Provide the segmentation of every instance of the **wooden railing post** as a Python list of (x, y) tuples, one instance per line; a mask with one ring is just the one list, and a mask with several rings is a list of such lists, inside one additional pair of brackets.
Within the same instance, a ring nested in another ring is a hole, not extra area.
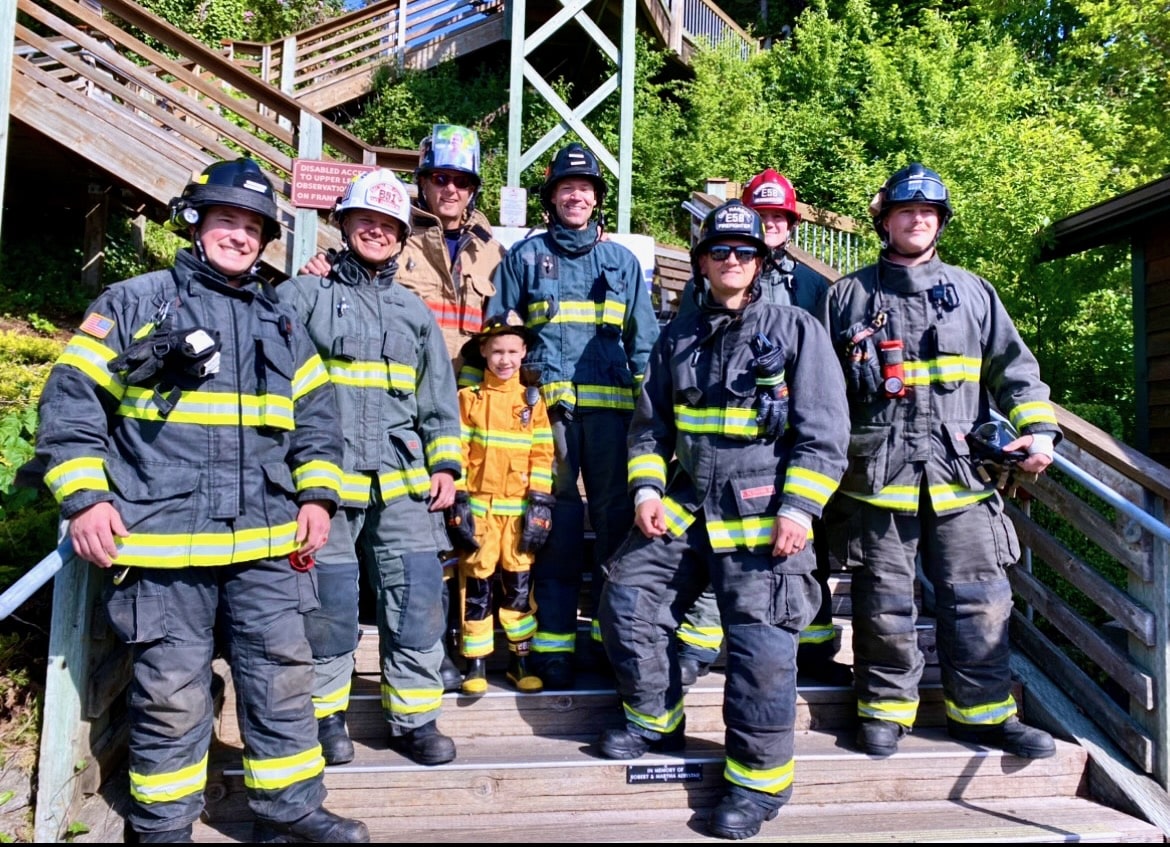
[[(295, 95), (295, 85), (297, 38), (294, 34), (284, 38), (282, 45), (282, 52), (280, 65), (279, 84), (280, 90), (291, 96)], [(291, 123), (287, 118), (281, 117), (279, 121), (282, 127), (291, 131)]]
[[(285, 272), (291, 277), (317, 251), (318, 228), (319, 220), (317, 211), (312, 209), (295, 208), (295, 228), (292, 248), (287, 258)], [(303, 109), (300, 114), (300, 129), (298, 139), (298, 157), (304, 159), (321, 159), (323, 149), (321, 121), (313, 114)]]
[(408, 7), (407, 0), (400, 0), (397, 23), (397, 33), (395, 43), (396, 53), (398, 68), (401, 70), (405, 63), (405, 59), (407, 36), (407, 27)]
[(683, 12), (685, 0), (670, 0), (670, 18), (669, 49), (677, 54), (681, 54), (682, 50), (683, 34)]

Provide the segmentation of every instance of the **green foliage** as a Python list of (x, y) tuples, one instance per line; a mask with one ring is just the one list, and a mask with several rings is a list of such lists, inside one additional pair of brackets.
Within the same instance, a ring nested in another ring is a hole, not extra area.
[(324, 21), (339, 14), (343, 8), (342, 0), (216, 0), (210, 3), (203, 0), (140, 0), (141, 5), (198, 40), (216, 49), (225, 40), (271, 41)]

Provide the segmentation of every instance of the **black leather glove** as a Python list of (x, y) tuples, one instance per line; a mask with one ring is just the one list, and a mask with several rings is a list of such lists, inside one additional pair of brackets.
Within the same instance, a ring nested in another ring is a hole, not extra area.
[(788, 389), (784, 379), (784, 353), (782, 345), (773, 342), (760, 332), (749, 342), (755, 357), (755, 364), (757, 391), (756, 399), (757, 421), (760, 435), (768, 441), (774, 441), (783, 434), (788, 414)]
[(448, 534), (456, 550), (464, 552), (471, 552), (479, 549), (479, 544), (475, 537), (475, 521), (472, 513), (468, 493), (457, 491), (454, 504), (446, 510), (445, 514)]
[(546, 543), (552, 526), (552, 510), (556, 502), (554, 495), (534, 492), (530, 492), (528, 498), (528, 506), (526, 511), (522, 533), (518, 546), (519, 552), (526, 553), (535, 553)]
[(845, 374), (848, 391), (863, 400), (868, 400), (878, 395), (882, 387), (881, 368), (876, 346), (872, 339), (872, 322), (857, 322), (842, 334), (846, 347), (846, 361), (847, 365)]

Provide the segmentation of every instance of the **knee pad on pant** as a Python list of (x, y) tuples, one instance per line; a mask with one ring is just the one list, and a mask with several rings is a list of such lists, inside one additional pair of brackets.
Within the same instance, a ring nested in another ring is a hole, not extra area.
[(446, 615), (443, 610), (442, 593), (444, 585), (440, 563), (434, 552), (406, 553), (402, 557), (405, 588), (397, 638), (400, 645), (408, 649), (429, 650), (440, 642), (446, 627)]
[(354, 651), (358, 644), (359, 565), (356, 561), (351, 563), (324, 565), (318, 563), (316, 567), (320, 600), (320, 608), (304, 614), (305, 632), (315, 657), (331, 657)]

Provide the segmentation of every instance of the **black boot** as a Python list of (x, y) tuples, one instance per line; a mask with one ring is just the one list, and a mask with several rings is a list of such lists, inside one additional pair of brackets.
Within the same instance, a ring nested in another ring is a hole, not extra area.
[(463, 675), (456, 664), (450, 656), (445, 652), (440, 669), (441, 680), (444, 693), (458, 692), (462, 690), (463, 680)]
[(798, 676), (810, 678), (824, 685), (838, 687), (851, 687), (853, 683), (852, 669), (847, 665), (831, 660), (809, 660), (801, 661), (798, 655)]
[[(757, 835), (763, 822), (773, 820), (778, 814), (779, 806), (775, 805), (775, 800), (757, 792), (749, 792), (729, 791), (711, 813), (707, 822), (708, 831), (714, 836), (727, 839), (738, 840)], [(759, 794), (759, 798), (752, 798), (750, 794)]]
[(128, 821), (124, 823), (124, 843), (130, 844), (153, 843), (193, 843), (193, 825), (189, 824), (184, 827), (176, 829), (152, 832), (136, 832)]
[(1047, 758), (1055, 755), (1055, 744), (1051, 735), (1043, 730), (1024, 724), (1015, 716), (1000, 724), (978, 727), (958, 723), (948, 719), (948, 733), (957, 740), (1000, 749), (1018, 757), (1032, 759)]
[(390, 739), (390, 747), (419, 764), (426, 765), (437, 765), (452, 761), (456, 755), (456, 748), (452, 739), (439, 732), (435, 720), (401, 735), (392, 735)]
[(535, 671), (542, 681), (544, 690), (559, 691), (566, 691), (573, 690), (575, 685), (575, 672), (572, 655), (563, 653), (554, 653), (550, 654), (542, 654), (542, 659), (537, 665)]
[(461, 689), (463, 694), (471, 696), (479, 696), (487, 692), (486, 665), (486, 660), (483, 656), (467, 659), (468, 669), (466, 675), (463, 680)]
[(858, 728), (856, 736), (856, 742), (859, 749), (866, 754), (882, 758), (889, 757), (895, 753), (900, 739), (910, 732), (908, 727), (888, 721), (877, 719), (863, 719)]
[(327, 716), (318, 720), (318, 740), (322, 747), (322, 753), (327, 765), (336, 765), (343, 764), (353, 761), (355, 754), (354, 746), (347, 732), (345, 712), (341, 711)]
[(621, 729), (609, 729), (604, 731), (599, 741), (600, 753), (607, 758), (623, 760), (637, 758), (650, 751), (661, 752), (679, 751), (685, 747), (685, 718), (676, 729), (669, 733), (659, 733), (628, 723)]
[(285, 823), (258, 819), (254, 825), (252, 839), (253, 843), (369, 843), (370, 836), (367, 826), (359, 820), (343, 818), (321, 807), (296, 821)]

